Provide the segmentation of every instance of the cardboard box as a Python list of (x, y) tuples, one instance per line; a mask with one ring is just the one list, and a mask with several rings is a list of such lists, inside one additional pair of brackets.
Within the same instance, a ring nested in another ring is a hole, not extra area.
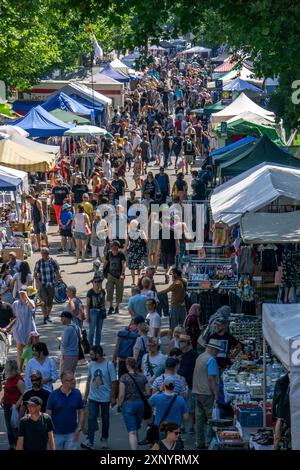
[(20, 222), (15, 222), (14, 224), (13, 222), (12, 228), (13, 232), (16, 232), (23, 233), (31, 230), (31, 223), (29, 222), (24, 223)]
[(23, 248), (11, 247), (9, 248), (4, 248), (2, 251), (2, 258), (3, 262), (8, 262), (9, 260), (9, 253), (11, 252), (15, 252), (18, 260), (24, 261), (24, 250)]

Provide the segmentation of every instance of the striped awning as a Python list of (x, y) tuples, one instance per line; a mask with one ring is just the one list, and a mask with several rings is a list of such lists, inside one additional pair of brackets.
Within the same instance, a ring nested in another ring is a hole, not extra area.
[(3, 139), (5, 140), (0, 141), (0, 163), (1, 165), (13, 168), (31, 173), (40, 172), (47, 172), (51, 170), (55, 165), (55, 155), (51, 154), (47, 154), (42, 152), (38, 152), (31, 150), (8, 139)]
[(213, 70), (213, 73), (225, 73), (230, 71), (236, 66), (237, 62), (233, 62), (227, 61), (229, 62), (225, 62), (220, 65)]

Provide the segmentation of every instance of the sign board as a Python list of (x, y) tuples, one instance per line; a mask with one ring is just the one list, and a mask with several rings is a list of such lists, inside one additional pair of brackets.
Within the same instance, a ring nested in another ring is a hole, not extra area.
[(215, 89), (218, 91), (222, 91), (223, 89), (223, 81), (219, 79), (216, 79), (215, 82)]
[(221, 122), (221, 137), (227, 137), (227, 122)]
[(224, 106), (227, 106), (232, 103), (232, 91), (224, 91), (223, 89), (222, 94), (221, 104)]

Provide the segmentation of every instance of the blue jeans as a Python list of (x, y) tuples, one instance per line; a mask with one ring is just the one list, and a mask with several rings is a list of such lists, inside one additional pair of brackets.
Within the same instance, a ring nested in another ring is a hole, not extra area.
[(68, 434), (54, 434), (55, 444), (56, 450), (77, 450), (78, 448), (78, 440), (74, 441), (74, 433), (70, 433)]
[[(97, 309), (90, 309), (89, 314), (89, 333), (88, 340), (91, 347), (94, 345), (100, 345), (101, 341), (101, 333), (103, 325), (103, 316), (101, 310)], [(94, 342), (94, 338), (95, 336), (95, 340)]]
[(167, 168), (168, 166), (169, 159), (170, 155), (170, 150), (165, 150), (163, 151), (164, 155), (164, 168)]
[(6, 426), (7, 430), (7, 437), (9, 442), (9, 446), (13, 448), (16, 444), (18, 435), (18, 429), (14, 428), (12, 428), (11, 423), (12, 405), (8, 404), (3, 404), (5, 421)]
[(101, 406), (102, 433), (102, 438), (107, 440), (109, 435), (109, 419), (110, 417), (109, 412), (110, 406), (110, 402), (100, 402), (92, 400), (88, 400), (88, 439), (93, 445), (94, 441), (94, 436), (96, 431), (96, 427), (97, 419), (99, 413), (99, 409)]
[(138, 430), (141, 426), (143, 420), (144, 408), (144, 402), (140, 399), (135, 400), (130, 400), (123, 403), (122, 408), (122, 412), (126, 427), (128, 432), (133, 432)]

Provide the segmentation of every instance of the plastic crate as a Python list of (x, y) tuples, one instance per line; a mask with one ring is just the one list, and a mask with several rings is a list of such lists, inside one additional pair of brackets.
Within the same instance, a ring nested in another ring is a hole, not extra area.
[(258, 406), (242, 406), (244, 405), (238, 407), (238, 420), (243, 427), (262, 427), (263, 425), (263, 411), (262, 407)]

